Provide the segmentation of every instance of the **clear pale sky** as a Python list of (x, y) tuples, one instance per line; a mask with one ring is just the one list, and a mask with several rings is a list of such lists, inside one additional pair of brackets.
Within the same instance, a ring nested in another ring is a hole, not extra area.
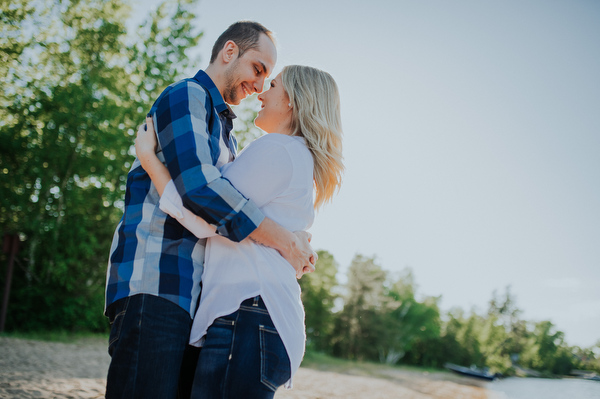
[(420, 296), (440, 296), (443, 311), (456, 307), (483, 312), (495, 289), (501, 295), (509, 285), (526, 320), (551, 320), (565, 335), (570, 345), (591, 346), (600, 339), (600, 1), (542, 0), (489, 2), (473, 1), (282, 1), (200, 1), (197, 26), (205, 33), (198, 49), (202, 57), (200, 68), (207, 66), (213, 41), (232, 23), (241, 19), (257, 20), (276, 33), (279, 53), (276, 73), (287, 64), (305, 64), (323, 69), (334, 75), (341, 93), (346, 169), (343, 187), (333, 203), (320, 212), (312, 229), (314, 247), (332, 252), (344, 273), (356, 253), (375, 257), (383, 268), (392, 272), (412, 267)]

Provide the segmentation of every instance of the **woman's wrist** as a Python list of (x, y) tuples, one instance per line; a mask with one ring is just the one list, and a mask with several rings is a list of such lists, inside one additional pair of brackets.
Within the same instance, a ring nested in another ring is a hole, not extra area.
[(147, 153), (142, 151), (141, 153), (137, 154), (137, 156), (143, 168), (145, 168), (149, 165), (151, 157), (150, 159), (150, 157)]

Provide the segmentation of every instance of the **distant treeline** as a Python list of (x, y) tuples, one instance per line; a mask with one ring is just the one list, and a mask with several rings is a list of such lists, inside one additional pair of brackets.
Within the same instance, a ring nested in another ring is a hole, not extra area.
[(317, 271), (300, 279), (306, 313), (308, 348), (342, 358), (377, 361), (393, 364), (397, 363), (440, 368), (447, 362), (468, 366), (487, 367), (493, 373), (512, 375), (525, 369), (537, 371), (543, 375), (566, 375), (576, 368), (600, 372), (600, 342), (593, 348), (570, 347), (564, 340), (564, 333), (557, 330), (550, 321), (529, 322), (520, 318), (521, 311), (517, 308), (509, 289), (501, 296), (493, 294), (485, 314), (467, 313), (458, 308), (442, 315), (438, 306), (439, 297), (428, 297), (420, 301), (415, 298), (415, 285), (409, 268), (399, 275), (392, 275), (375, 262), (375, 258), (356, 255), (348, 269), (347, 283), (341, 286), (336, 278), (338, 266), (331, 254), (320, 250)]
[[(128, 33), (125, 24), (131, 12), (127, 0), (48, 1), (11, 0), (0, 2), (1, 33), (0, 38), (0, 232), (4, 236), (18, 236), (20, 247), (15, 257), (6, 329), (22, 331), (59, 330), (109, 331), (103, 311), (106, 264), (113, 232), (122, 214), (126, 175), (132, 163), (133, 134), (156, 97), (168, 84), (196, 72), (200, 64), (187, 50), (196, 46), (202, 34), (193, 27), (195, 0), (168, 1), (152, 12), (143, 25)], [(570, 348), (549, 321), (534, 324), (521, 320), (508, 291), (503, 298), (492, 297), (487, 315), (455, 311), (441, 315), (436, 298), (416, 301), (411, 273), (393, 278), (371, 259), (358, 255), (350, 265), (347, 283), (341, 286), (336, 279), (338, 266), (330, 254), (321, 251), (317, 272), (300, 280), (303, 289), (309, 349), (347, 358), (440, 367), (446, 362), (489, 367), (496, 372), (511, 373), (513, 360), (523, 367), (560, 374), (575, 368), (600, 370), (598, 358), (591, 349)], [(236, 124), (236, 134), (242, 143), (254, 134), (251, 126), (252, 110)], [(0, 286), (5, 288), (9, 246), (0, 255)]]

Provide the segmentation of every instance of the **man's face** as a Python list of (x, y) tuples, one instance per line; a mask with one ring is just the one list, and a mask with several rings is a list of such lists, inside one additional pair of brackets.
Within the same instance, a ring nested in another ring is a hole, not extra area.
[(232, 105), (237, 105), (243, 99), (255, 92), (262, 92), (265, 80), (270, 74), (275, 66), (277, 55), (275, 46), (269, 37), (264, 34), (260, 34), (259, 43), (257, 48), (248, 50), (240, 57), (238, 57), (228, 64), (225, 71), (225, 86), (223, 94), (225, 102)]

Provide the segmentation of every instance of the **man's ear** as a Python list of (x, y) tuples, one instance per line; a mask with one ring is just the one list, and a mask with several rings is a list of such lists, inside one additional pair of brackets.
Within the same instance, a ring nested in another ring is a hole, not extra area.
[(237, 58), (239, 53), (239, 48), (235, 42), (231, 40), (228, 40), (223, 47), (222, 52), (222, 59), (225, 64), (229, 63)]

